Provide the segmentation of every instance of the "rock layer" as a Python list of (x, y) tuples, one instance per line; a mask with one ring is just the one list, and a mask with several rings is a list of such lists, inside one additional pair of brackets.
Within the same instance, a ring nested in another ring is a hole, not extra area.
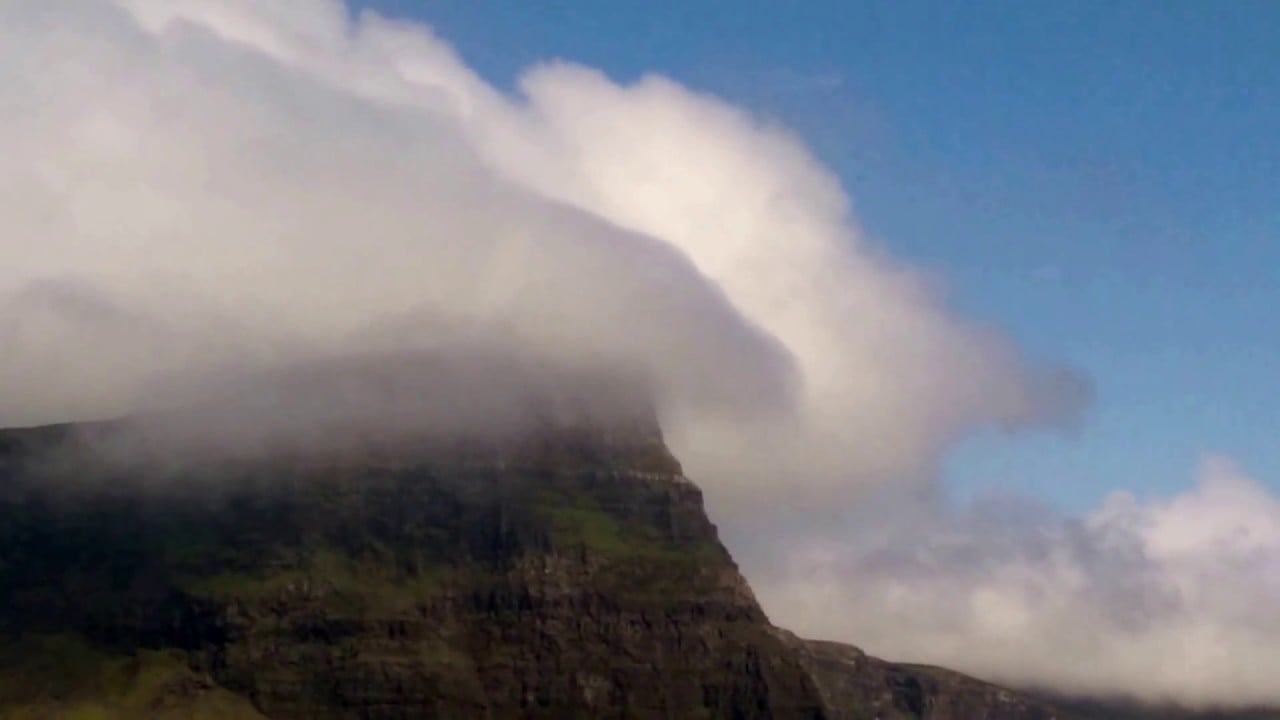
[(314, 448), (303, 455), (224, 459), (207, 468), (134, 462), (99, 474), (93, 458), (105, 443), (58, 429), (6, 436), (4, 501), (0, 508), (1, 583), (12, 590), (0, 608), (0, 627), (10, 638), (72, 634), (121, 657), (161, 649), (182, 651), (194, 675), (245, 699), (270, 718), (572, 717), (820, 718), (824, 713), (817, 691), (798, 659), (775, 634), (703, 512), (701, 492), (684, 478), (654, 428), (609, 432), (582, 427), (543, 428), (499, 446), (477, 440), (383, 448)]
[(606, 425), (559, 420), (500, 438), (398, 438), (393, 442), (332, 436), (326, 443), (233, 452), (156, 447), (121, 423), (0, 431), (0, 643), (0, 718), (391, 720), (414, 718), (791, 718), (839, 720), (1059, 720), (1114, 717), (1111, 705), (1078, 706), (1072, 715), (1035, 699), (943, 669), (883, 662), (847, 645), (803, 640), (771, 626), (704, 512), (701, 491), (682, 474), (653, 421)]

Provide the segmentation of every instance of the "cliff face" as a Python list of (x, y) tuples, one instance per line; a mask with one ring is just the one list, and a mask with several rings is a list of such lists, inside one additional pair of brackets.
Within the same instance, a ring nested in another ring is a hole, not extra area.
[[(364, 447), (232, 460), (209, 467), (95, 469), (99, 445), (66, 428), (7, 433), (0, 442), (4, 488), (0, 510), (0, 585), (11, 590), (0, 600), (0, 629), (13, 651), (0, 669), (0, 715), (40, 717), (76, 709), (136, 718), (186, 701), (231, 707), (240, 698), (269, 718), (571, 717), (742, 718), (822, 718), (820, 697), (798, 658), (776, 637), (703, 512), (701, 497), (650, 427), (614, 432), (561, 426), (495, 444), (462, 441), (396, 449)], [(56, 679), (71, 665), (82, 666), (80, 684)]]
[(914, 718), (929, 718), (933, 720), (967, 720), (975, 717), (990, 720), (1069, 720), (1078, 718), (1048, 704), (949, 670), (926, 666), (891, 663), (867, 655), (856, 647), (833, 642), (802, 640), (784, 631), (778, 633), (794, 649), (817, 686), (830, 720), (906, 720)]
[(882, 662), (846, 645), (802, 640), (770, 625), (703, 511), (701, 492), (684, 477), (652, 422), (618, 426), (560, 423), (497, 440), (459, 439), (388, 443), (347, 442), (270, 452), (172, 455), (143, 448), (115, 424), (0, 432), (0, 718), (49, 719), (222, 718), (759, 718), (1035, 720), (1109, 716), (1105, 712), (1076, 715), (946, 670)]

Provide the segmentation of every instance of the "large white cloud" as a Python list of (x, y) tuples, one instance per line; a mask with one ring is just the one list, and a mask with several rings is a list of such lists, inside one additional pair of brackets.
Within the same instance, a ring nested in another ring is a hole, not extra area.
[[(873, 556), (858, 502), (870, 488), (905, 488), (927, 499), (940, 457), (956, 440), (985, 425), (1012, 428), (1075, 420), (1089, 393), (1071, 372), (1029, 366), (1005, 338), (950, 311), (928, 277), (895, 261), (859, 231), (843, 187), (794, 137), (736, 107), (655, 76), (624, 87), (587, 68), (555, 63), (528, 70), (513, 97), (494, 90), (425, 26), (350, 13), (332, 0), (69, 0), (0, 6), (0, 425), (118, 414), (164, 400), (163, 390), (218, 387), (210, 378), (322, 359), (333, 361), (499, 338), (507, 349), (558, 361), (620, 363), (652, 384), (670, 442), (709, 495), (715, 516), (776, 620), (871, 645), (918, 655), (913, 638), (943, 649), (977, 634), (943, 609), (922, 621), (883, 610), (874, 598), (921, 575), (919, 562), (883, 554), (872, 574), (854, 560)], [(906, 502), (890, 515), (952, 531), (964, 560), (1017, 576), (1026, 559), (974, 530), (976, 524)], [(1000, 585), (986, 595), (995, 638), (1038, 623), (1040, 610), (1016, 603)], [(1045, 658), (1031, 677), (1106, 689), (1108, 679)], [(959, 666), (1001, 673), (1022, 646), (993, 640), (990, 662), (943, 654)], [(1159, 575), (1169, 567), (1142, 544), (1131, 554), (1144, 574)], [(1016, 545), (1059, 526), (1023, 515)], [(1207, 622), (1244, 622), (1206, 602), (1193, 615)], [(1123, 529), (1146, 511), (1108, 509)], [(1152, 687), (1177, 688), (1178, 675), (1157, 671)], [(1048, 557), (1077, 546), (1044, 540)], [(1071, 530), (1096, 546), (1100, 529)], [(834, 609), (818, 617), (809, 612), (824, 597)], [(1106, 591), (1148, 590), (1119, 580)], [(1201, 541), (1208, 569), (1220, 555)]]
[[(544, 352), (638, 364), (658, 388), (664, 424), (691, 470), (715, 492), (754, 501), (782, 496), (820, 505), (882, 481), (927, 477), (941, 448), (979, 425), (1036, 423), (1072, 415), (1084, 395), (1070, 377), (1026, 367), (1006, 340), (947, 312), (922, 277), (893, 262), (860, 236), (839, 183), (795, 139), (735, 108), (656, 77), (624, 88), (585, 68), (557, 64), (531, 70), (514, 99), (492, 90), (424, 27), (364, 15), (353, 21), (337, 2), (256, 3), (245, 0), (86, 1), (6, 8), (4, 162), (6, 240), (0, 259), (0, 291), (12, 297), (0, 327), (9, 350), (0, 366), (1, 421), (16, 422), (125, 411), (162, 376), (188, 378), (226, 366), (361, 349), (375, 327), (390, 345), (438, 342), (440, 327), (496, 329)], [(795, 473), (795, 485), (780, 493), (776, 477)]]
[[(586, 356), (637, 363), (669, 394), (708, 409), (746, 395), (773, 405), (784, 401), (791, 372), (784, 350), (745, 319), (673, 248), (518, 187), (485, 166), (450, 113), (364, 98), (333, 77), (308, 73), (216, 32), (221, 22), (172, 21), (149, 31), (119, 9), (100, 2), (6, 9), (3, 65), (7, 68), (0, 171), (5, 240), (0, 249), (0, 297), (8, 297), (0, 321), (0, 421), (11, 424), (120, 413), (149, 398), (159, 380), (170, 386), (233, 367), (295, 362), (307, 357), (440, 344), (444, 331), (503, 333), (515, 343), (576, 360)], [(348, 49), (340, 24), (326, 60), (344, 68)], [(396, 39), (374, 25), (368, 45)], [(219, 19), (220, 4), (191, 4)]]

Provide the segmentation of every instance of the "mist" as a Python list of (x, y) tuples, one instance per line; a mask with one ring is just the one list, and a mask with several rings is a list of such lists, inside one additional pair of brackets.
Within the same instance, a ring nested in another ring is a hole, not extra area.
[[(593, 69), (559, 61), (526, 69), (512, 94), (490, 86), (427, 26), (351, 12), (331, 0), (71, 0), (0, 6), (0, 426), (16, 426), (150, 413), (198, 403), (238, 409), (186, 429), (238, 441), (330, 420), (376, 430), (417, 424), (500, 425), (509, 392), (539, 385), (512, 367), (554, 368), (555, 384), (595, 397), (600, 369), (624, 374), (642, 392), (774, 622), (809, 634), (854, 642), (891, 657), (934, 661), (1020, 683), (1204, 702), (1244, 694), (1275, 700), (1249, 673), (1280, 657), (1277, 588), (1254, 583), (1212, 532), (1194, 540), (1197, 573), (1224, 573), (1248, 592), (1189, 600), (1179, 561), (1160, 554), (1142, 529), (1177, 504), (1110, 503), (1086, 518), (1061, 518), (1027, 504), (991, 511), (946, 507), (938, 492), (938, 468), (947, 450), (977, 431), (1069, 428), (1082, 422), (1092, 395), (1087, 379), (1069, 368), (1033, 364), (1002, 333), (949, 308), (939, 279), (902, 263), (860, 229), (845, 187), (792, 133), (729, 103), (655, 75), (622, 85)], [(479, 346), (486, 361), (469, 363), (466, 398), (444, 403), (433, 360)], [(293, 385), (297, 368), (339, 368), (342, 381)], [(1198, 662), (1199, 685), (1167, 660), (1176, 641)], [(1027, 600), (1013, 576), (1060, 598), (1064, 609)], [(1250, 548), (1267, 563), (1280, 557), (1275, 543)], [(1202, 495), (1192, 493), (1183, 512), (1200, 518)], [(901, 603), (901, 587), (915, 587), (921, 606)], [(1072, 621), (1071, 638), (1044, 635)]]

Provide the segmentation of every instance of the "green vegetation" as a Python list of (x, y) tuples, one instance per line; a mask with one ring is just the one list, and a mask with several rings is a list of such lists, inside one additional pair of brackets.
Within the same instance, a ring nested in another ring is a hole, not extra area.
[(21, 641), (6, 645), (0, 656), (0, 720), (136, 720), (143, 717), (159, 720), (222, 720), (263, 718), (247, 700), (212, 685), (188, 668), (186, 655), (179, 651), (142, 651), (134, 656), (109, 655), (73, 635), (26, 636)]
[(604, 559), (615, 561), (623, 560), (660, 561), (669, 567), (696, 566), (719, 558), (718, 547), (713, 543), (675, 543), (664, 537), (650, 523), (630, 522), (620, 519), (601, 506), (597, 500), (588, 494), (561, 488), (557, 491), (543, 491), (536, 506), (540, 515), (550, 523), (552, 543), (563, 548), (579, 547)]
[(287, 595), (312, 597), (333, 609), (346, 611), (357, 615), (395, 613), (429, 601), (438, 594), (452, 573), (449, 568), (436, 565), (421, 567), (413, 574), (397, 573), (388, 557), (376, 556), (356, 558), (333, 548), (320, 548), (305, 555), (297, 567), (261, 568), (244, 572), (226, 572), (204, 577), (190, 578), (182, 584), (187, 592), (222, 601), (233, 599), (251, 603), (269, 601)]
[(627, 536), (620, 524), (588, 498), (580, 497), (572, 504), (548, 504), (541, 509), (550, 522), (553, 542), (559, 545), (584, 547), (590, 551), (611, 558), (628, 557), (651, 548), (646, 544), (639, 544)]
[(277, 597), (292, 588), (301, 586), (307, 576), (301, 571), (291, 570), (271, 573), (228, 572), (189, 580), (183, 583), (183, 588), (190, 593), (222, 600), (237, 599), (252, 601), (263, 600)]

